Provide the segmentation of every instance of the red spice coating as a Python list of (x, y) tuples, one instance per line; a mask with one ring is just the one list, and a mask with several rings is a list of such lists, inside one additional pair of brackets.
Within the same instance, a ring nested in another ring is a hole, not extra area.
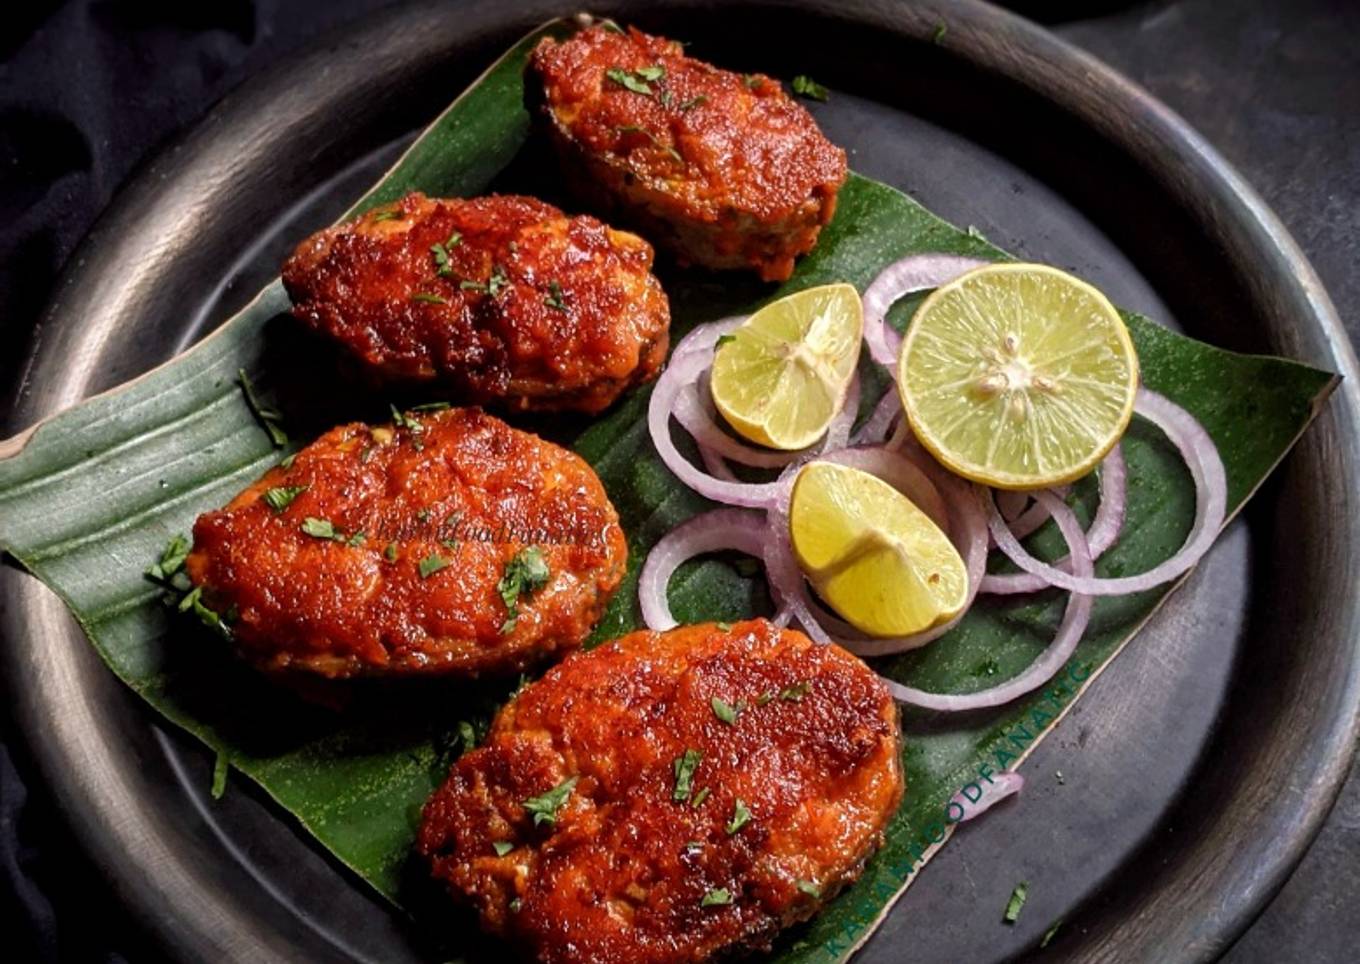
[[(649, 239), (676, 252), (682, 261), (717, 268), (753, 268), (766, 280), (784, 280), (792, 273), (795, 258), (813, 249), (821, 226), (830, 221), (847, 170), (845, 153), (823, 136), (809, 113), (768, 76), (731, 73), (685, 55), (680, 44), (635, 30), (621, 33), (596, 25), (560, 42), (546, 37), (536, 49), (530, 66), (541, 86), (542, 112), (571, 182), (588, 201), (637, 224)], [(617, 70), (632, 78), (622, 82)]]
[[(497, 402), (514, 409), (573, 409), (594, 413), (603, 410), (628, 388), (654, 376), (666, 353), (670, 308), (658, 281), (651, 273), (652, 249), (644, 240), (586, 216), (568, 218), (556, 207), (529, 197), (495, 196), (464, 200), (434, 200), (417, 193), (348, 223), (324, 230), (305, 240), (283, 266), (282, 276), (299, 320), (337, 341), (377, 373), (394, 381), (439, 383), (464, 401)], [(442, 244), (448, 261), (435, 251)]]
[[(236, 610), (232, 636), (245, 657), (267, 671), (300, 670), (331, 678), (518, 671), (544, 657), (577, 647), (588, 634), (624, 575), (627, 546), (614, 509), (593, 470), (578, 456), (474, 409), (454, 409), (406, 416), (407, 426), (373, 428), (357, 423), (335, 428), (298, 453), (291, 466), (272, 469), (220, 510), (204, 513), (196, 523), (186, 571), (216, 611)], [(538, 547), (550, 571), (547, 584), (517, 601), (519, 615), (510, 632), (501, 632), (509, 613), (497, 587), (508, 562), (527, 546)], [(262, 498), (271, 487), (307, 487), (279, 512)], [(301, 528), (309, 517), (332, 524), (336, 540), (309, 535)], [(421, 576), (420, 562), (434, 558), (450, 564)]]
[[(535, 959), (553, 964), (627, 961), (633, 964), (701, 961), (726, 950), (766, 946), (781, 928), (808, 917), (861, 870), (904, 793), (897, 709), (885, 687), (865, 664), (839, 647), (815, 645), (803, 634), (758, 619), (728, 627), (705, 623), (664, 633), (638, 632), (568, 658), (514, 698), (497, 716), (483, 745), (462, 757), (426, 806), (417, 846), (457, 900), (473, 905), (488, 930), (508, 937)], [(522, 803), (573, 778), (578, 779), (553, 822), (536, 826)], [(691, 748), (701, 751), (689, 799), (677, 802), (675, 761)], [(719, 718), (712, 705), (714, 696), (740, 710), (732, 725)], [(748, 823), (728, 833), (739, 799), (751, 813)], [(703, 906), (705, 896), (724, 889), (732, 902)]]

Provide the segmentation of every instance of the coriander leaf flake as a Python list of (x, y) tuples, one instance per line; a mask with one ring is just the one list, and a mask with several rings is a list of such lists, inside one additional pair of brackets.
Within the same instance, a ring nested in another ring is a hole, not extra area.
[(815, 81), (807, 75), (796, 75), (790, 85), (794, 93), (800, 96), (823, 102), (827, 101), (829, 94), (827, 88)]
[(552, 789), (539, 796), (524, 800), (521, 805), (525, 810), (533, 815), (533, 822), (535, 826), (545, 823), (555, 825), (558, 812), (565, 803), (580, 777), (573, 776)]
[(452, 564), (452, 560), (442, 557), (437, 554), (433, 554), (421, 559), (418, 565), (418, 569), (421, 579), (426, 579), (431, 575), (447, 567)]
[(276, 513), (281, 513), (301, 494), (309, 489), (308, 484), (298, 486), (288, 486), (272, 487), (265, 492), (263, 499), (268, 506)]
[(734, 810), (732, 818), (724, 828), (728, 836), (734, 835), (752, 819), (752, 813), (742, 799), (736, 798), (734, 805)]
[(701, 751), (689, 747), (684, 753), (674, 761), (673, 766), (675, 781), (672, 797), (673, 802), (683, 802), (689, 799), (693, 791), (693, 782), (694, 774), (702, 758)]
[(280, 449), (288, 444), (288, 437), (282, 426), (282, 414), (275, 408), (263, 404), (256, 393), (254, 385), (244, 368), (238, 368), (238, 381), (242, 388), (249, 408), (266, 431), (275, 447)]
[(1015, 924), (1027, 898), (1028, 883), (1022, 880), (1015, 887), (1006, 906), (1003, 921), (1008, 924)]
[(738, 717), (744, 708), (744, 704), (731, 705), (719, 697), (715, 696), (710, 699), (710, 705), (715, 716), (724, 723), (730, 726), (735, 724)]

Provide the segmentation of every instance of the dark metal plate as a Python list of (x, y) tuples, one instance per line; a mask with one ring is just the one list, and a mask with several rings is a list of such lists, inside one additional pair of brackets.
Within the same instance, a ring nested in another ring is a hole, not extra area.
[[(1024, 953), (1059, 916), (1067, 920), (1047, 957), (1116, 961), (1208, 959), (1226, 947), (1283, 881), (1328, 812), (1355, 745), (1360, 678), (1358, 390), (1355, 361), (1324, 291), (1282, 227), (1223, 161), (1164, 107), (1098, 63), (1018, 18), (977, 2), (907, 5), (802, 0), (793, 4), (621, 3), (596, 8), (690, 41), (699, 56), (783, 76), (807, 71), (836, 91), (817, 116), (859, 170), (901, 187), (950, 220), (977, 227), (1011, 252), (1076, 269), (1123, 303), (1220, 345), (1296, 356), (1349, 378), (1288, 461), (1194, 576), (1027, 763), (1024, 797), (959, 832), (860, 955), (863, 961), (996, 961)], [(199, 128), (145, 170), (122, 194), (75, 257), (35, 341), (7, 428), (15, 430), (169, 358), (249, 298), (300, 236), (334, 218), (382, 170), (405, 140), (528, 26), (569, 9), (549, 2), (449, 4), (406, 5), (348, 30), (228, 96)], [(162, 725), (105, 670), (61, 605), (31, 578), (3, 572), (2, 648), (33, 750), (82, 844), (106, 872), (117, 895), (175, 957), (200, 960), (419, 960), (421, 933), (328, 858), (259, 793), (237, 781), (221, 802), (207, 799), (211, 761), (194, 741)], [(1027, 879), (1031, 897), (1016, 927), (999, 922), (1013, 884)]]

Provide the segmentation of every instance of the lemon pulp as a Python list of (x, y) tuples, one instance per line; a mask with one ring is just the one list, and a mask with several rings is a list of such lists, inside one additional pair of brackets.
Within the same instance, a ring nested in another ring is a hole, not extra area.
[(858, 293), (852, 285), (841, 283), (807, 289), (779, 299), (759, 310), (722, 342), (716, 350), (711, 373), (711, 388), (715, 404), (731, 427), (744, 438), (775, 449), (794, 450), (806, 447), (822, 436), (844, 403), (860, 352), (863, 329), (862, 307)]
[(1138, 380), (1138, 361), (1129, 334), (1118, 312), (1101, 292), (1073, 276), (1045, 265), (1005, 264), (980, 267), (937, 289), (919, 307), (906, 334), (899, 359), (898, 386), (909, 423), (921, 443), (953, 472), (990, 486), (1011, 489), (1041, 488), (1069, 482), (1090, 472), (1120, 439), (1131, 417)]
[(927, 515), (891, 485), (864, 471), (827, 462), (813, 462), (800, 471), (792, 492), (789, 517), (790, 541), (804, 573), (821, 596), (850, 624), (872, 636), (902, 636), (926, 630), (955, 617), (966, 603), (969, 589), (966, 567), (952, 543)]

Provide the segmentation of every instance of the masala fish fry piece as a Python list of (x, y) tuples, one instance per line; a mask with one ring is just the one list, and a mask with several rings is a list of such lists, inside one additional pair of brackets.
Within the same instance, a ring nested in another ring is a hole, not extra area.
[(538, 85), (529, 91), (576, 193), (601, 212), (637, 226), (649, 240), (674, 252), (682, 262), (718, 269), (751, 269), (767, 280), (786, 280), (797, 257), (813, 249), (822, 226), (830, 221), (847, 171), (846, 154), (823, 135), (809, 113), (768, 76), (728, 72), (686, 55), (679, 43), (631, 29), (625, 33), (602, 25), (588, 28), (563, 41), (545, 37), (535, 50), (530, 66)]
[(396, 425), (373, 427), (356, 423), (333, 429), (239, 494), (226, 507), (198, 517), (185, 569), (208, 606), (226, 617), (234, 644), (248, 660), (267, 671), (296, 671), (330, 678), (511, 673), (581, 645), (623, 577), (628, 550), (616, 513), (592, 468), (574, 453), (517, 429), (475, 408), (403, 414)]
[(879, 843), (904, 791), (897, 709), (885, 686), (863, 662), (837, 646), (813, 644), (804, 634), (761, 621), (686, 626), (663, 633), (641, 631), (571, 656), (516, 695), (495, 719), (483, 744), (459, 759), (425, 809), (417, 846), (455, 899), (476, 909), (486, 929), (509, 939), (533, 959), (554, 964), (626, 961), (642, 964), (699, 961), (740, 949), (767, 947), (780, 930), (809, 917), (857, 875)]
[(526, 196), (492, 196), (470, 199), (434, 199), (417, 193), (303, 240), (281, 271), (297, 319), (338, 343), (381, 379), (399, 383), (436, 385), (460, 401), (494, 404), (511, 409), (602, 411), (629, 388), (655, 377), (668, 347), (669, 303), (651, 270), (653, 251), (645, 241), (588, 216), (569, 217), (553, 206)]

